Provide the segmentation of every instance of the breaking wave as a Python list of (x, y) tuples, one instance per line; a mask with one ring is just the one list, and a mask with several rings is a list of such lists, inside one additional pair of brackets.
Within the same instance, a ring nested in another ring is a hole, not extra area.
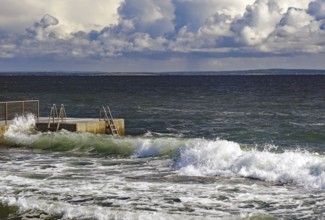
[(200, 141), (200, 139), (185, 139), (177, 138), (167, 135), (159, 134), (159, 138), (155, 135), (148, 135), (148, 133), (141, 137), (115, 137), (108, 135), (70, 132), (65, 130), (62, 130), (58, 132), (48, 132), (44, 133), (35, 131), (35, 118), (31, 115), (24, 117), (17, 117), (4, 135), (4, 141), (7, 146), (21, 147), (33, 149), (56, 151), (60, 151), (80, 153), (85, 153), (108, 156), (130, 156), (142, 158), (143, 157), (170, 156), (179, 148), (191, 146), (192, 144)]
[(203, 141), (199, 146), (195, 146), (190, 148), (182, 149), (179, 157), (173, 164), (174, 168), (178, 170), (180, 174), (184, 175), (199, 176), (213, 176), (217, 175), (230, 177), (235, 176), (251, 178), (272, 182), (287, 184), (287, 183), (301, 185), (307, 188), (325, 189), (325, 157), (314, 153), (305, 152), (300, 150), (294, 151), (288, 151), (281, 153), (276, 153), (268, 151), (258, 151), (254, 149), (246, 150), (242, 150), (238, 143), (222, 140), (215, 141)]
[(325, 156), (300, 150), (279, 152), (267, 148), (263, 151), (252, 148), (248, 149), (243, 149), (238, 143), (225, 140), (210, 140), (199, 138), (184, 138), (159, 135), (159, 136), (146, 134), (140, 137), (114, 137), (107, 135), (98, 135), (83, 133), (74, 133), (66, 131), (44, 133), (36, 132), (33, 128), (35, 124), (35, 119), (31, 115), (25, 118), (17, 117), (4, 136), (5, 141), (8, 146), (18, 146), (35, 149), (82, 153), (109, 156), (121, 156), (142, 158), (149, 157), (167, 157), (172, 158), (171, 168), (178, 172), (180, 175), (195, 176), (217, 176), (253, 178), (265, 181), (287, 184), (296, 184), (308, 188), (321, 189), (325, 189)]

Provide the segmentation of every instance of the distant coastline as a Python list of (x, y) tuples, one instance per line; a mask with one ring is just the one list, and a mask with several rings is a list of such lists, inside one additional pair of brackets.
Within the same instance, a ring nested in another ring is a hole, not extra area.
[(0, 72), (0, 76), (249, 76), (272, 75), (325, 75), (325, 70), (311, 69), (257, 69), (255, 70), (221, 71), (186, 71), (164, 72), (121, 72), (87, 71), (28, 71), (24, 72), (22, 71), (18, 72), (10, 71), (6, 71)]

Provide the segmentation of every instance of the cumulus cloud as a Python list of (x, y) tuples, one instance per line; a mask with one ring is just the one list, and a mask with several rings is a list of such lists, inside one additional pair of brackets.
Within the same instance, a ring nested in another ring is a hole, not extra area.
[[(284, 54), (300, 52), (310, 52), (314, 53), (325, 52), (324, 47), (324, 19), (320, 19), (321, 11), (319, 4), (325, 2), (321, 0), (313, 2), (308, 0), (296, 1), (262, 0), (258, 0), (251, 4), (247, 4), (244, 10), (240, 13), (227, 14), (220, 10), (214, 14), (206, 18), (204, 23), (199, 26), (198, 31), (194, 31), (188, 28), (179, 30), (177, 41), (178, 45), (186, 43), (187, 52), (191, 48), (196, 49), (197, 45), (202, 45), (201, 49), (206, 48), (208, 53), (212, 47), (216, 51), (232, 52), (234, 53), (238, 52), (245, 55), (271, 52), (271, 55)], [(317, 3), (318, 10), (313, 9)]]
[[(73, 0), (69, 1), (61, 0), (27, 0), (23, 1), (13, 0), (0, 0), (0, 32), (2, 36), (0, 43), (0, 57), (8, 58), (31, 55), (39, 56), (43, 54), (61, 59), (69, 58), (103, 60), (119, 57), (146, 57), (150, 59), (156, 57), (190, 57), (194, 56), (202, 58), (207, 57), (237, 57), (282, 56), (297, 53), (325, 53), (325, 0), (230, 0), (226, 1), (212, 0), (118, 0)], [(15, 17), (15, 13), (20, 15)]]
[(121, 20), (125, 20), (131, 22), (134, 28), (138, 32), (142, 32), (147, 33), (153, 36), (157, 36), (165, 34), (174, 31), (174, 26), (173, 22), (174, 16), (174, 7), (171, 0), (166, 0), (162, 1), (158, 0), (136, 0), (138, 1), (130, 0), (125, 0), (122, 4), (119, 9), (119, 13)]
[(224, 15), (229, 16), (233, 19), (242, 16), (245, 11), (246, 6), (254, 3), (255, 0), (244, 0), (240, 1), (236, 0), (221, 1), (213, 0), (203, 0), (199, 1), (195, 0), (174, 0), (175, 10), (175, 17), (176, 15), (175, 24), (179, 30), (180, 29), (185, 26), (186, 26), (188, 30), (193, 31), (198, 29), (206, 23), (206, 19), (216, 14)]
[(276, 26), (281, 18), (280, 8), (274, 1), (264, 0), (258, 0), (252, 5), (247, 6), (246, 11), (243, 17), (236, 22), (233, 29), (237, 35), (239, 41), (246, 45), (254, 45), (262, 43), (274, 30)]
[(72, 32), (84, 31), (99, 30), (107, 26), (115, 24), (118, 22), (118, 14), (117, 10), (123, 0), (68, 0), (70, 1), (62, 0), (0, 0), (0, 30), (18, 33), (23, 33), (27, 27), (36, 22), (46, 14), (52, 15), (60, 21), (60, 24), (57, 28), (64, 34), (69, 34)]
[(316, 19), (319, 20), (325, 19), (325, 1), (323, 0), (320, 0), (312, 2), (309, 4), (308, 13), (310, 14), (314, 16), (315, 16)]
[(50, 15), (46, 14), (47, 15), (44, 15), (40, 21), (41, 22), (37, 22), (31, 27), (26, 29), (28, 36), (37, 38), (38, 40), (42, 40), (48, 38), (53, 38), (55, 37), (55, 33), (50, 31), (49, 29), (51, 29), (48, 27), (58, 25), (59, 23), (58, 19)]
[(278, 26), (269, 38), (264, 48), (268, 47), (267, 51), (271, 51), (275, 53), (321, 53), (325, 52), (324, 42), (325, 32), (321, 28), (321, 23), (315, 19), (312, 15), (308, 14), (306, 10), (295, 8), (289, 8), (287, 12), (283, 16)]

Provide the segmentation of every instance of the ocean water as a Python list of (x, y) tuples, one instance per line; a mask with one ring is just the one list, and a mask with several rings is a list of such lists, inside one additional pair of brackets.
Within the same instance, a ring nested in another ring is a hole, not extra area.
[(100, 106), (109, 105), (115, 118), (125, 118), (126, 137), (119, 137), (62, 131), (55, 133), (38, 133), (34, 128), (35, 120), (33, 116), (17, 117), (0, 143), (0, 219), (203, 219), (325, 219), (325, 75), (290, 76), (0, 76), (0, 101), (32, 99), (40, 99), (40, 114), (45, 117), (49, 115), (51, 104), (65, 104), (67, 117), (99, 117)]

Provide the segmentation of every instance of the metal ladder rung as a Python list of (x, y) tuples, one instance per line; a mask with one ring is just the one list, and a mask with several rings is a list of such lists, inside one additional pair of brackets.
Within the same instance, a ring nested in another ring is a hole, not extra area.
[[(101, 110), (103, 110), (104, 114), (104, 119), (106, 123), (106, 129), (109, 129), (111, 133), (113, 136), (117, 136), (119, 135), (118, 130), (115, 125), (114, 120), (109, 107), (108, 106), (104, 107), (104, 105)], [(100, 119), (101, 117), (102, 111), (100, 111)], [(108, 113), (110, 114), (107, 114)]]
[(64, 121), (66, 118), (66, 114), (65, 109), (63, 104), (61, 104), (60, 113), (58, 114), (57, 108), (55, 104), (53, 104), (53, 105), (50, 112), (48, 123), (48, 129), (52, 128), (51, 127), (51, 120), (52, 118), (52, 123), (57, 123), (56, 131), (58, 131), (60, 127), (60, 123)]

